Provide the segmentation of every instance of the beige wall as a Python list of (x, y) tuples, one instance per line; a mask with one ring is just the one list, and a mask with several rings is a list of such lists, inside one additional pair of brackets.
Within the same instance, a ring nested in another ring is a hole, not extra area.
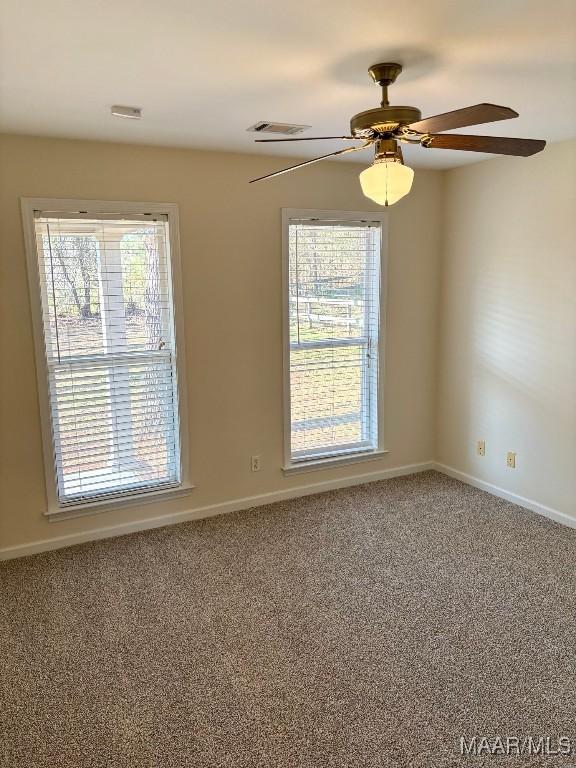
[[(543, 153), (528, 159), (496, 159), (448, 172), (446, 184), (445, 232), (442, 266), (437, 459), (448, 466), (576, 518), (576, 141), (550, 145)], [(507, 450), (517, 451), (517, 469), (511, 470), (504, 465)], [(486, 440), (486, 457), (475, 455), (475, 441)]]
[[(376, 461), (286, 478), (281, 472), (282, 454), (281, 250), (280, 215), (281, 207), (382, 210), (362, 197), (357, 178), (359, 165), (329, 161), (267, 184), (248, 186), (247, 179), (283, 165), (280, 158), (64, 140), (6, 136), (0, 139), (1, 292), (0, 297), (2, 350), (0, 456), (1, 472), (0, 547), (14, 546), (321, 481), (427, 461), (433, 459), (437, 289), (443, 174), (417, 170), (412, 194), (390, 210), (389, 292), (386, 361), (386, 441), (390, 454)], [(31, 320), (19, 202), (20, 195), (175, 202), (180, 206), (183, 284), (187, 346), (192, 476), (197, 488), (187, 498), (53, 523), (44, 519), (45, 495)], [(250, 454), (262, 455), (262, 471), (250, 473)]]

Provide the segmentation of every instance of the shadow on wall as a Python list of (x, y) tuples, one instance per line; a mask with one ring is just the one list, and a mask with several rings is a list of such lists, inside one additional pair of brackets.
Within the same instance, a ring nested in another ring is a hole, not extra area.
[[(495, 471), (503, 482), (506, 475), (505, 454), (508, 450), (520, 451), (519, 471), (508, 480), (534, 481), (553, 482), (550, 472), (568, 472), (567, 457), (560, 446), (570, 444), (569, 430), (575, 414), (566, 412), (566, 403), (574, 405), (572, 373), (574, 361), (566, 351), (566, 309), (554, 313), (554, 307), (568, 308), (574, 301), (572, 286), (557, 273), (546, 267), (546, 261), (536, 243), (529, 254), (517, 249), (512, 241), (496, 255), (487, 254), (470, 278), (471, 294), (466, 327), (461, 329), (468, 341), (467, 402), (462, 404), (460, 431), (470, 451), (474, 453), (476, 440), (485, 439), (489, 444), (486, 458), (477, 468)], [(547, 471), (541, 460), (543, 454), (550, 459)]]

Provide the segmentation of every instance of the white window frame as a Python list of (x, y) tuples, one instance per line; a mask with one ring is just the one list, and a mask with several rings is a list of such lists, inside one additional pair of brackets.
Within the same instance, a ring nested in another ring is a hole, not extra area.
[[(284, 461), (283, 470), (285, 475), (301, 473), (381, 458), (389, 451), (385, 448), (384, 421), (385, 339), (386, 334), (388, 237), (388, 216), (386, 212), (325, 210), (284, 208), (282, 212), (282, 280), (283, 308), (283, 389), (284, 411)], [(357, 221), (378, 222), (380, 226), (380, 274), (377, 405), (377, 420), (378, 440), (376, 448), (343, 451), (338, 455), (332, 455), (328, 457), (293, 460), (291, 448), (291, 403), (290, 380), (290, 331), (289, 308), (289, 226), (292, 219), (316, 219), (338, 221)]]
[[(130, 505), (157, 502), (170, 498), (189, 494), (194, 487), (190, 477), (188, 418), (184, 324), (180, 252), (178, 206), (174, 203), (111, 201), (53, 198), (24, 198), (20, 200), (25, 244), (36, 362), (37, 380), (43, 448), (47, 506), (43, 513), (50, 521), (66, 519), (116, 509)], [(48, 381), (48, 373), (44, 337), (44, 322), (42, 310), (42, 289), (36, 245), (35, 211), (61, 212), (64, 216), (76, 212), (85, 212), (97, 215), (134, 215), (151, 214), (166, 215), (168, 220), (175, 339), (176, 343), (176, 363), (180, 450), (180, 483), (176, 486), (156, 490), (138, 491), (114, 498), (89, 500), (78, 503), (60, 503), (57, 490)]]

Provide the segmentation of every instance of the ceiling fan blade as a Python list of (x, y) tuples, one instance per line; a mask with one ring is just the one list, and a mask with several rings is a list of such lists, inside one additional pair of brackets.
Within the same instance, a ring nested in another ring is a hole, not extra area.
[(510, 108), (488, 103), (483, 103), (426, 118), (409, 125), (410, 129), (423, 133), (437, 132), (518, 117), (518, 113)]
[(257, 139), (254, 141), (260, 143), (279, 142), (305, 141), (320, 140), (343, 139), (343, 140), (358, 139), (358, 137), (350, 136), (325, 136), (323, 137), (311, 137), (293, 138), (271, 139)]
[(345, 148), (307, 161), (302, 162), (275, 172), (250, 180), (249, 184), (252, 183), (275, 177), (299, 168), (318, 162), (324, 159), (343, 154), (358, 151), (366, 148), (372, 144), (372, 141), (368, 141), (363, 145), (359, 147), (358, 146)]
[(519, 156), (530, 156), (544, 149), (546, 142), (542, 140), (486, 136), (450, 134), (432, 134), (423, 140), (422, 145), (426, 147), (459, 150)]

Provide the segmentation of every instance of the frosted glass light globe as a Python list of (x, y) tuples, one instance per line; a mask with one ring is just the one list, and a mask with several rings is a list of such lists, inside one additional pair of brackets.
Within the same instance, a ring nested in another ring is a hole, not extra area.
[(415, 171), (401, 163), (392, 160), (377, 162), (360, 173), (360, 182), (363, 194), (378, 204), (387, 206), (395, 203), (410, 192)]

